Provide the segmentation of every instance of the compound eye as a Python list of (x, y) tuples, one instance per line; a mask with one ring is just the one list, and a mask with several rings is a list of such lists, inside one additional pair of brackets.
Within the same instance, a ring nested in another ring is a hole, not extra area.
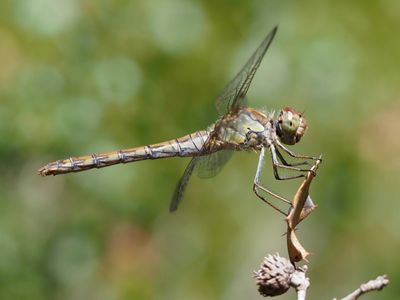
[(295, 133), (299, 124), (299, 120), (301, 120), (295, 116), (285, 116), (283, 119), (283, 123), (281, 124), (282, 130), (284, 130), (287, 134), (291, 134)]

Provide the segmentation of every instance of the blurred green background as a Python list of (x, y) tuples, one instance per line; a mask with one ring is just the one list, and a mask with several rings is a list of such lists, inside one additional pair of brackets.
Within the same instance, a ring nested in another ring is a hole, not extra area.
[[(391, 282), (388, 288), (362, 299), (398, 299), (400, 295), (400, 216), (399, 186), (400, 166), (400, 75), (400, 2), (395, 0), (375, 1), (262, 1), (150, 0), (146, 1), (2, 0), (0, 6), (0, 299), (260, 299), (252, 275), (266, 254), (278, 252), (286, 256), (284, 219), (256, 198), (251, 189), (258, 158), (255, 153), (237, 153), (220, 174), (211, 180), (192, 179), (178, 213), (168, 214), (169, 198), (189, 159), (146, 161), (69, 175), (43, 178), (36, 175), (37, 168), (50, 161), (72, 156), (149, 144), (180, 136), (205, 127), (216, 119), (214, 99), (275, 24), (279, 24), (279, 31), (248, 93), (251, 106), (270, 111), (288, 105), (305, 112), (310, 127), (302, 142), (293, 149), (300, 153), (325, 156), (310, 193), (319, 207), (300, 227), (298, 234), (305, 247), (311, 252), (308, 275), (312, 279), (308, 299), (329, 299), (347, 294), (362, 282), (387, 272)], [(290, 198), (299, 183), (275, 182), (269, 163), (265, 168), (265, 181), (275, 191)], [(294, 299), (294, 291), (279, 299)]]

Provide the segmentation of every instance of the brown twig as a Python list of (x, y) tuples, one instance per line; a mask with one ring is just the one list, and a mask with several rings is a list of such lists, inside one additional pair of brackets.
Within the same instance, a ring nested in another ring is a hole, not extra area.
[[(307, 266), (296, 267), (295, 263), (306, 259), (308, 253), (301, 244), (296, 236), (295, 231), (297, 225), (303, 220), (316, 208), (309, 195), (309, 188), (321, 161), (319, 158), (308, 173), (306, 177), (298, 189), (292, 201), (292, 209), (286, 218), (287, 226), (287, 244), (290, 261), (278, 254), (265, 257), (260, 269), (254, 272), (254, 276), (256, 280), (260, 294), (264, 296), (276, 296), (285, 293), (292, 287), (296, 290), (297, 296), (297, 300), (305, 300), (308, 287), (310, 286), (309, 278), (306, 277)], [(355, 291), (340, 300), (356, 300), (362, 295), (371, 291), (378, 291), (386, 287), (389, 281), (385, 275), (378, 277), (363, 284)]]
[(319, 158), (311, 169), (308, 173), (306, 177), (298, 189), (292, 201), (292, 208), (289, 214), (286, 219), (287, 223), (287, 244), (288, 252), (290, 260), (293, 264), (302, 260), (305, 260), (309, 253), (301, 244), (298, 239), (295, 233), (295, 229), (297, 225), (309, 215), (316, 207), (313, 203), (309, 195), (309, 189), (312, 181), (315, 176), (315, 173), (321, 161)]

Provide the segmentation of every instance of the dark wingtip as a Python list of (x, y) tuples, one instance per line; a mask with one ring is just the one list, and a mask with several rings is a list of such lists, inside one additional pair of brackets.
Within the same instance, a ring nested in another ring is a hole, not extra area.
[(274, 37), (277, 32), (278, 30), (278, 25), (275, 25), (271, 31), (270, 35), (271, 33)]
[(170, 203), (169, 210), (170, 213), (173, 213), (177, 211), (179, 204), (179, 198), (177, 194), (177, 191), (175, 191)]

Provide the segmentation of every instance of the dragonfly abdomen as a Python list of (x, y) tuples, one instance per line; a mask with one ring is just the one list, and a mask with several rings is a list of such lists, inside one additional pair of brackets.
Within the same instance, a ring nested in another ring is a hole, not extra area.
[(186, 157), (202, 155), (202, 149), (209, 136), (209, 131), (197, 131), (197, 132), (175, 139), (161, 143), (133, 148), (108, 152), (94, 154), (76, 157), (71, 157), (67, 159), (55, 161), (48, 164), (38, 170), (38, 174), (43, 176), (63, 174), (73, 172), (79, 172), (94, 168), (100, 168), (122, 163), (126, 163), (149, 159), (155, 159), (178, 156), (181, 157)]

